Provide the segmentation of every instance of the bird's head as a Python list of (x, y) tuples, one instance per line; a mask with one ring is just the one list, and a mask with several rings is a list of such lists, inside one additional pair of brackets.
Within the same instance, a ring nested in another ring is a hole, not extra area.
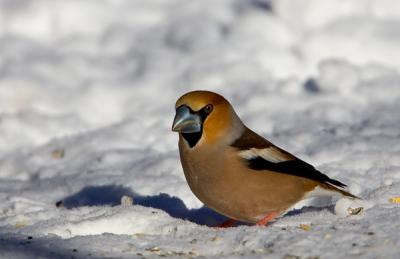
[(190, 147), (195, 147), (199, 143), (216, 144), (222, 141), (228, 142), (232, 141), (242, 133), (244, 129), (244, 126), (228, 101), (220, 95), (209, 91), (192, 91), (181, 96), (177, 101), (175, 106), (176, 110), (175, 118), (172, 126), (172, 130), (180, 133)]

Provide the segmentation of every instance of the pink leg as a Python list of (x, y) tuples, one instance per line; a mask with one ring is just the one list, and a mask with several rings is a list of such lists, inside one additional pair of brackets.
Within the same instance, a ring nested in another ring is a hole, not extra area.
[(268, 213), (265, 217), (260, 220), (256, 222), (256, 225), (263, 226), (267, 225), (269, 222), (278, 216), (280, 215), (276, 212), (270, 212), (272, 213)]
[(236, 222), (237, 221), (233, 219), (229, 219), (227, 220), (221, 224), (217, 226), (220, 228), (228, 228), (233, 226)]

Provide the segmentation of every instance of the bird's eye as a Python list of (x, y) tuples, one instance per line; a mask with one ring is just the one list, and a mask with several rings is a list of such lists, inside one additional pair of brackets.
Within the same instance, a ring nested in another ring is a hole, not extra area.
[(213, 105), (211, 104), (209, 104), (204, 107), (204, 111), (209, 114), (210, 113), (211, 113), (213, 109)]

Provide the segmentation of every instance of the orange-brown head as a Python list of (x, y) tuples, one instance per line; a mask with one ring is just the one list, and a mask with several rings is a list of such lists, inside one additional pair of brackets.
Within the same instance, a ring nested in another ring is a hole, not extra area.
[(182, 137), (186, 140), (190, 147), (194, 147), (199, 143), (213, 144), (231, 141), (244, 130), (244, 126), (236, 114), (231, 105), (224, 97), (216, 93), (208, 91), (193, 91), (185, 94), (178, 99), (175, 106), (176, 112), (172, 130), (180, 133)]

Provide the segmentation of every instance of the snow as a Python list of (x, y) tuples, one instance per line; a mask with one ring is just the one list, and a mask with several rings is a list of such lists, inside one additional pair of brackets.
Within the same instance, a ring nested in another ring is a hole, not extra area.
[[(168, 1), (90, 0), (57, 1), (45, 0), (0, 0), (0, 258), (117, 258), (199, 257), (212, 258), (336, 258), (352, 257), (375, 258), (398, 258), (400, 243), (399, 205), (393, 197), (400, 197), (400, 115), (400, 15), (400, 2), (393, 0), (309, 0), (195, 1), (173, 0)], [(340, 199), (336, 202), (317, 200), (305, 204), (323, 207), (299, 207), (266, 228), (242, 224), (225, 230), (212, 227), (224, 221), (224, 217), (202, 206), (188, 188), (180, 165), (176, 134), (170, 131), (176, 98), (192, 89), (206, 89), (219, 92), (228, 98), (246, 124), (275, 143), (314, 165), (329, 176), (348, 184), (349, 190), (365, 200)]]

